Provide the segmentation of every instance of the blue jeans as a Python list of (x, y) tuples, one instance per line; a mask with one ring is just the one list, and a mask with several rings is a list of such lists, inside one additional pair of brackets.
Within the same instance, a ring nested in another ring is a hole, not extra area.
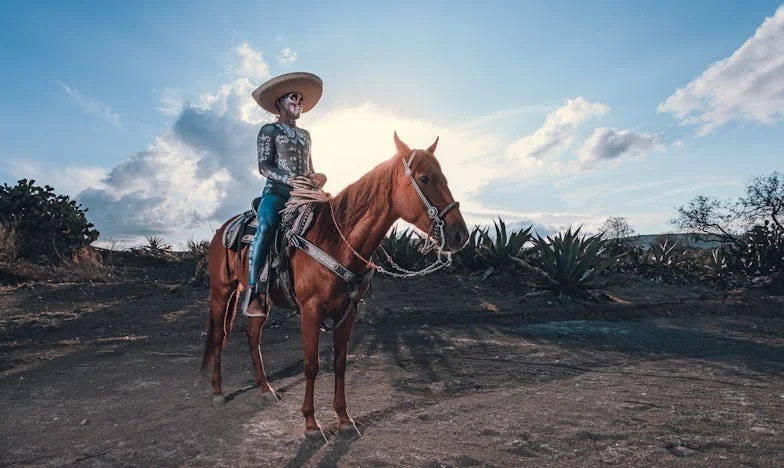
[(256, 284), (262, 267), (266, 259), (268, 250), (278, 224), (280, 220), (280, 211), (285, 205), (287, 198), (278, 193), (271, 191), (269, 186), (263, 191), (257, 214), (258, 222), (257, 230), (249, 252), (249, 286), (253, 288)]

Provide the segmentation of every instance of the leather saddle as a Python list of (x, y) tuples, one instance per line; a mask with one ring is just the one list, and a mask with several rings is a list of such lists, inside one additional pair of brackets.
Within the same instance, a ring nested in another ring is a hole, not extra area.
[[(311, 203), (301, 206), (293, 212), (284, 212), (280, 222), (275, 232), (257, 284), (259, 289), (268, 291), (272, 287), (280, 287), (293, 307), (296, 303), (293, 288), (293, 280), (291, 272), (289, 259), (295, 246), (286, 240), (290, 232), (304, 237), (311, 226), (315, 215), (315, 205)], [(228, 249), (238, 252), (249, 247), (255, 236), (258, 225), (257, 213), (261, 198), (257, 197), (251, 201), (251, 209), (239, 214), (232, 218), (223, 234), (223, 245)]]

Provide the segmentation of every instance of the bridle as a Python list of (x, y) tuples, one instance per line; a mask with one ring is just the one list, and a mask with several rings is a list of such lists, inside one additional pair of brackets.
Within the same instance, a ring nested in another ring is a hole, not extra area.
[(386, 257), (391, 266), (398, 271), (391, 271), (366, 259), (354, 249), (342, 233), (336, 219), (331, 199), (329, 200), (330, 208), (334, 225), (341, 238), (355, 256), (362, 260), (368, 268), (390, 276), (400, 278), (405, 277), (422, 276), (452, 264), (451, 252), (444, 251), (446, 239), (444, 233), (445, 217), (452, 210), (459, 207), (459, 202), (453, 201), (440, 211), (431, 203), (422, 191), (413, 176), (411, 168), (417, 150), (413, 150), (408, 159), (403, 158), (404, 171), (421, 200), (425, 206), (430, 222), (430, 230), (428, 239), (431, 240), (431, 244), (424, 247), (421, 251), (423, 255), (436, 248), (437, 259), (432, 264), (418, 271), (411, 271), (397, 265), (392, 258), (381, 245), (379, 247)]
[(428, 199), (424, 194), (414, 178), (412, 173), (411, 166), (416, 155), (416, 150), (413, 150), (408, 160), (403, 159), (405, 175), (410, 179), (412, 185), (422, 201), (426, 208), (427, 213), (430, 219), (430, 230), (429, 234), (434, 237), (439, 245), (439, 256), (443, 249), (445, 242), (444, 230), (445, 218), (449, 211), (455, 208), (459, 208), (459, 202), (454, 201), (447, 205), (443, 210), (439, 211)]

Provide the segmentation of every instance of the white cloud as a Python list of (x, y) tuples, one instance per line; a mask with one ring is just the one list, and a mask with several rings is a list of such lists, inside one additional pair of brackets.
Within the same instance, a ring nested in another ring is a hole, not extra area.
[(532, 134), (522, 137), (510, 145), (507, 150), (507, 155), (528, 167), (539, 167), (546, 162), (551, 163), (565, 151), (571, 147), (576, 137), (576, 128), (587, 119), (603, 115), (608, 112), (609, 108), (606, 104), (589, 102), (581, 96), (567, 101), (565, 105), (548, 114), (543, 125)]
[(164, 89), (156, 93), (159, 95), (160, 103), (155, 109), (165, 115), (172, 116), (177, 116), (183, 111), (185, 104), (183, 99), (178, 90), (172, 89)]
[(107, 169), (98, 167), (76, 167), (71, 165), (47, 164), (26, 160), (17, 159), (4, 162), (6, 169), (14, 180), (24, 179), (35, 180), (38, 186), (48, 185), (54, 188), (56, 193), (68, 195), (73, 198), (87, 188), (102, 186), (101, 180), (107, 175)]
[(281, 65), (284, 67), (288, 67), (292, 65), (297, 59), (297, 53), (290, 48), (283, 48), (276, 57)]
[[(157, 234), (182, 237), (185, 233), (209, 225), (216, 227), (234, 214), (247, 209), (251, 199), (260, 193), (264, 182), (257, 170), (255, 141), (261, 123), (268, 117), (252, 100), (251, 92), (258, 85), (247, 77), (234, 75), (229, 83), (221, 85), (215, 93), (204, 95), (198, 105), (184, 107), (172, 127), (157, 138), (151, 146), (106, 172), (79, 195), (79, 200), (90, 209), (90, 219), (101, 231), (104, 238), (120, 239)], [(440, 136), (436, 153), (447, 176), (454, 196), (462, 202), (502, 171), (486, 162), (491, 155), (502, 150), (503, 144), (494, 136), (395, 114), (370, 102), (348, 108), (318, 110), (304, 115), (299, 123), (312, 134), (314, 167), (330, 177), (326, 190), (336, 193), (395, 152), (393, 131), (412, 147), (425, 148)], [(235, 50), (238, 64), (234, 69), (257, 73), (266, 72), (266, 66), (257, 62), (261, 55), (244, 44)]]
[(243, 42), (234, 51), (239, 60), (238, 65), (234, 71), (236, 78), (245, 79), (252, 81), (259, 81), (269, 77), (269, 68), (263, 57), (262, 53), (251, 48), (247, 42)]
[(682, 184), (667, 190), (661, 189), (648, 196), (641, 196), (634, 199), (621, 202), (617, 207), (624, 208), (636, 208), (648, 205), (660, 205), (662, 200), (670, 200), (673, 202), (684, 199), (683, 194), (690, 194), (691, 197), (701, 193), (707, 189), (715, 189), (718, 187), (734, 187), (741, 188), (743, 185), (742, 181), (737, 178), (731, 177), (701, 177), (697, 178), (690, 178)]
[(149, 147), (111, 169), (102, 180), (81, 193), (78, 199), (90, 209), (90, 219), (104, 235), (111, 237), (129, 237), (153, 234), (167, 234), (202, 228), (206, 224), (218, 224), (231, 215), (247, 208), (252, 197), (260, 191), (260, 177), (256, 172), (255, 140), (260, 121), (267, 116), (251, 98), (252, 90), (270, 75), (260, 54), (245, 43), (234, 49), (235, 62), (231, 70), (231, 81), (223, 85), (213, 94), (205, 94), (197, 105), (186, 106), (180, 112), (172, 127), (159, 136)]
[(553, 106), (537, 105), (531, 105), (499, 110), (488, 114), (475, 117), (470, 117), (462, 123), (461, 122), (460, 128), (469, 129), (475, 128), (490, 124), (494, 124), (501, 120), (505, 120), (522, 115), (532, 113), (536, 113), (549, 112), (554, 110)]
[(64, 83), (60, 83), (60, 86), (74, 104), (81, 108), (87, 114), (100, 119), (117, 126), (121, 125), (123, 116), (113, 111), (109, 106), (81, 93), (80, 91)]
[(646, 152), (664, 147), (659, 136), (634, 130), (624, 129), (619, 130), (611, 128), (596, 128), (592, 134), (583, 144), (578, 153), (579, 157), (578, 164), (582, 167), (587, 167), (606, 160), (620, 160), (638, 156)]
[(205, 148), (195, 147), (171, 130), (156, 139), (149, 149), (116, 166), (102, 180), (100, 185), (87, 189), (79, 195), (79, 201), (90, 209), (90, 219), (104, 235), (150, 235), (197, 227), (209, 220), (225, 196), (229, 177), (226, 169), (204, 170), (202, 165), (215, 155)]
[(753, 36), (749, 39), (729, 57), (714, 63), (686, 86), (679, 89), (658, 106), (658, 112), (672, 112), (681, 125), (698, 125), (698, 135), (704, 135), (733, 120), (747, 120), (765, 123), (770, 123), (784, 118), (784, 6), (780, 6), (773, 16), (766, 19)]

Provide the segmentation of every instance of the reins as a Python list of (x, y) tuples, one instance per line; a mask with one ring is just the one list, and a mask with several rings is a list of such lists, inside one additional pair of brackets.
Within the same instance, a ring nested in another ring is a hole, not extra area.
[(379, 246), (393, 270), (388, 270), (381, 265), (377, 265), (360, 254), (351, 244), (340, 229), (332, 202), (333, 197), (305, 178), (294, 178), (291, 182), (292, 186), (291, 197), (280, 214), (295, 213), (300, 206), (312, 203), (328, 202), (333, 224), (341, 239), (348, 247), (354, 256), (362, 261), (368, 270), (364, 275), (359, 276), (341, 264), (333, 257), (300, 235), (293, 233), (288, 234), (289, 242), (329, 269), (348, 284), (349, 303), (341, 318), (329, 328), (322, 324), (323, 331), (337, 328), (347, 319), (348, 313), (356, 304), (359, 299), (359, 291), (362, 286), (368, 284), (373, 274), (377, 272), (396, 278), (406, 278), (426, 275), (452, 264), (451, 252), (444, 251), (446, 240), (444, 233), (445, 215), (453, 209), (459, 207), (459, 203), (453, 201), (440, 211), (432, 205), (419, 187), (412, 175), (411, 164), (416, 154), (414, 149), (408, 159), (403, 159), (405, 173), (425, 206), (430, 220), (430, 232), (425, 242), (431, 241), (430, 245), (425, 245), (420, 251), (424, 254), (437, 247), (437, 258), (433, 263), (418, 271), (408, 270), (397, 265), (389, 253), (380, 244)]
[(380, 271), (381, 267), (366, 259), (358, 252), (356, 251), (346, 238), (342, 232), (338, 224), (333, 207), (332, 202), (332, 197), (328, 201), (332, 219), (335, 227), (338, 233), (343, 241), (349, 248), (354, 255), (365, 263), (366, 267), (367, 267), (376, 271)]
[(433, 263), (420, 270), (414, 271), (403, 268), (396, 264), (391, 256), (380, 244), (379, 248), (395, 271), (389, 270), (368, 260), (356, 251), (343, 234), (336, 219), (331, 196), (328, 200), (333, 223), (341, 238), (355, 256), (364, 262), (366, 267), (391, 277), (404, 278), (426, 275), (452, 264), (451, 252), (444, 251), (445, 242), (444, 227), (444, 219), (448, 212), (459, 207), (459, 202), (453, 201), (440, 211), (430, 202), (421, 190), (412, 175), (411, 165), (416, 155), (416, 150), (412, 150), (409, 160), (403, 159), (404, 170), (412, 185), (425, 206), (430, 220), (430, 234), (436, 236), (437, 241), (421, 250), (423, 254), (427, 253), (437, 246), (436, 259)]
[(283, 211), (294, 211), (299, 205), (315, 202), (328, 202), (333, 224), (340, 237), (355, 257), (361, 260), (368, 269), (396, 278), (405, 278), (425, 275), (436, 271), (452, 264), (451, 252), (444, 251), (446, 240), (444, 233), (445, 216), (452, 210), (459, 207), (459, 202), (453, 201), (440, 211), (430, 202), (414, 179), (411, 166), (418, 150), (413, 150), (408, 159), (403, 159), (404, 171), (425, 207), (430, 221), (430, 231), (425, 241), (430, 245), (425, 245), (420, 251), (424, 254), (436, 249), (436, 260), (431, 264), (420, 270), (415, 271), (406, 269), (398, 265), (382, 245), (378, 247), (382, 252), (391, 266), (392, 270), (387, 269), (368, 260), (355, 249), (344, 235), (336, 218), (332, 196), (313, 186), (309, 181), (295, 179), (291, 182), (293, 187), (292, 196)]

